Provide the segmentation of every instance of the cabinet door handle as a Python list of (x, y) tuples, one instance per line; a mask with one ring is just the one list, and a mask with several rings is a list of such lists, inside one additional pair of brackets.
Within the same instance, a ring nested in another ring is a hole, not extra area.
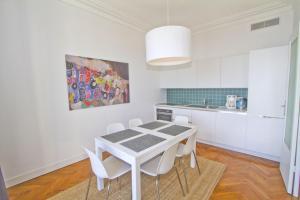
[(273, 119), (284, 119), (284, 117), (268, 116), (266, 115), (260, 115), (258, 116), (262, 118)]

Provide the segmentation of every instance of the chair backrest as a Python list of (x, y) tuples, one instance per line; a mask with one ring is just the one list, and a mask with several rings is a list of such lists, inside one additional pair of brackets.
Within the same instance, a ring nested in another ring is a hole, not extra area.
[(157, 170), (157, 174), (164, 174), (170, 171), (174, 165), (174, 163), (176, 156), (178, 145), (178, 143), (168, 148), (163, 154), (159, 162), (159, 164)]
[(133, 128), (139, 126), (143, 124), (142, 120), (138, 118), (133, 119), (129, 120), (129, 128)]
[(183, 154), (186, 155), (190, 154), (192, 152), (196, 141), (195, 142), (196, 138), (196, 131), (194, 134), (189, 137), (186, 143), (183, 148), (184, 148), (183, 150)]
[(185, 125), (189, 123), (189, 121), (188, 117), (184, 116), (175, 116), (174, 122), (177, 124), (181, 124)]
[(112, 123), (111, 125), (110, 123), (107, 127), (107, 134), (109, 134), (124, 130), (125, 130), (125, 128), (123, 124), (121, 123)]
[(91, 163), (92, 169), (92, 170), (97, 177), (102, 178), (108, 178), (108, 174), (107, 171), (104, 166), (101, 160), (92, 152), (86, 148), (84, 148), (85, 151), (88, 155)]

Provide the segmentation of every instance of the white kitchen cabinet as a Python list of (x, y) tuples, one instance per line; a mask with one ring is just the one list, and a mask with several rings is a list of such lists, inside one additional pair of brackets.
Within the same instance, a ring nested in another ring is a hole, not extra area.
[(198, 127), (197, 138), (198, 139), (202, 141), (215, 142), (215, 132), (216, 114), (218, 113), (214, 112), (204, 111), (193, 110), (192, 113), (192, 123)]
[(224, 88), (247, 88), (248, 86), (248, 80), (249, 60), (249, 54), (243, 54), (241, 55), (231, 56), (222, 58), (221, 63), (221, 87)]
[(247, 113), (233, 111), (213, 110), (192, 109), (188, 107), (184, 108), (169, 107), (155, 107), (158, 108), (171, 109), (173, 112), (173, 118), (178, 115), (184, 116), (188, 117), (190, 122), (198, 127), (197, 136), (197, 141), (223, 148), (273, 160), (278, 161), (282, 144), (284, 132), (284, 118), (279, 118), (260, 115), (255, 115)]
[(212, 58), (194, 61), (192, 63), (182, 66), (162, 67), (160, 70), (160, 88), (226, 88), (246, 88), (248, 85), (248, 78), (249, 54), (242, 54), (244, 55), (233, 56), (221, 58)]
[(192, 122), (192, 111), (187, 109), (181, 109), (176, 108), (172, 109), (173, 111), (173, 120), (174, 120), (176, 116), (184, 116), (188, 118), (189, 122)]
[(176, 78), (177, 76), (177, 70), (171, 69), (173, 70), (167, 70), (158, 72), (161, 74), (159, 74), (160, 82), (160, 88), (176, 88), (178, 85), (178, 79)]
[(251, 51), (249, 61), (250, 62), (249, 69), (248, 96), (248, 113), (255, 115), (262, 115), (276, 117), (284, 117), (285, 113), (286, 96), (287, 86), (287, 81), (289, 53), (288, 46), (283, 46), (279, 47), (257, 50)]
[(280, 157), (280, 151), (282, 146), (284, 129), (284, 119), (270, 118), (265, 118), (258, 116), (248, 115), (247, 125), (246, 142), (246, 149), (248, 150), (266, 154), (276, 157)]
[(246, 115), (242, 114), (219, 112), (218, 114), (217, 112), (216, 123), (216, 141), (217, 143), (227, 145), (233, 147), (239, 148), (243, 148), (245, 147), (246, 131), (247, 120)]
[(197, 71), (196, 64), (197, 63), (193, 62), (182, 66), (178, 66), (164, 67), (163, 66), (159, 72), (160, 82), (160, 88), (195, 88), (197, 84)]
[(179, 71), (178, 69), (177, 78), (177, 85), (181, 87), (177, 87), (179, 88), (195, 88), (197, 84), (197, 73), (196, 62), (192, 62), (194, 63), (190, 63), (188, 66), (182, 67)]
[(199, 60), (197, 66), (197, 87), (200, 88), (219, 88), (221, 87), (221, 83), (220, 76), (221, 76), (220, 69), (220, 58), (213, 58), (211, 59)]

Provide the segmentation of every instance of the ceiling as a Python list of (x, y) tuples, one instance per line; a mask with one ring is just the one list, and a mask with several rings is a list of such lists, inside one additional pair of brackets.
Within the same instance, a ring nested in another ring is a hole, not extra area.
[[(204, 25), (219, 21), (223, 19), (231, 20), (234, 18), (240, 18), (251, 15), (262, 13), (273, 9), (277, 9), (288, 5), (290, 0), (169, 0), (169, 12), (170, 24), (183, 25), (195, 30)], [(158, 26), (165, 25), (167, 22), (167, 0), (87, 0), (83, 1), (77, 0), (78, 2), (83, 3), (96, 9), (104, 11), (116, 18), (141, 30), (146, 31)], [(73, 1), (71, 0), (62, 0), (65, 1)]]

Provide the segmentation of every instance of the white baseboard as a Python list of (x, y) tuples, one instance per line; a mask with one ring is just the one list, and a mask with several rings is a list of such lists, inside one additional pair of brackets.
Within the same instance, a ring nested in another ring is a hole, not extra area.
[(266, 154), (261, 153), (252, 151), (239, 148), (217, 143), (210, 142), (203, 140), (197, 138), (197, 142), (206, 144), (222, 148), (238, 152), (248, 154), (254, 156), (259, 157), (270, 160), (278, 162), (280, 161), (280, 158), (275, 156), (273, 156)]
[(21, 174), (5, 180), (6, 187), (10, 187), (15, 185), (29, 180), (45, 174), (61, 168), (77, 162), (87, 158), (87, 155), (85, 154), (79, 154), (81, 155), (74, 156), (70, 158), (54, 163), (46, 165), (46, 166), (35, 169)]

